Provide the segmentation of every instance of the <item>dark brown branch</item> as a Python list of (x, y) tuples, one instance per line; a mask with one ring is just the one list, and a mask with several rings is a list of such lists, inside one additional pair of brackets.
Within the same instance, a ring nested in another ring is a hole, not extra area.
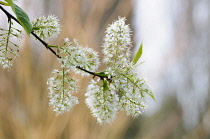
[(77, 66), (75, 67), (90, 74), (94, 76), (99, 76), (97, 75), (93, 72), (87, 70), (79, 66)]
[(111, 82), (111, 79), (108, 78), (108, 76), (102, 76), (94, 72), (89, 71), (79, 66), (76, 66), (76, 68), (88, 73), (94, 76), (92, 77), (94, 78), (96, 76), (100, 78), (102, 80), (106, 79), (107, 81)]
[(39, 37), (32, 31), (31, 34), (37, 39), (48, 49), (55, 55), (59, 58), (61, 58), (61, 56), (60, 56), (50, 47), (48, 47), (48, 44)]

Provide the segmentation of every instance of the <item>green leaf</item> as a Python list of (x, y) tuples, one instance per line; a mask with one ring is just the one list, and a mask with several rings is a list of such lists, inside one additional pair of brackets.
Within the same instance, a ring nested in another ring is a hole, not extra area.
[(143, 43), (141, 43), (139, 48), (137, 52), (132, 61), (133, 65), (135, 65), (137, 63), (140, 58), (142, 54), (142, 51)]
[(150, 91), (149, 94), (152, 99), (155, 100), (155, 99), (154, 95), (152, 91)]
[(9, 6), (10, 6), (8, 3), (1, 1), (0, 0), (0, 5)]
[(28, 35), (31, 33), (32, 29), (32, 25), (28, 16), (20, 7), (15, 4), (14, 4), (12, 0), (5, 0), (11, 7), (17, 18), (17, 19)]
[(109, 77), (107, 76), (109, 75), (104, 72), (99, 72), (94, 74), (97, 76), (106, 77)]
[(15, 10), (13, 10), (15, 13), (18, 20), (22, 26), (25, 30), (28, 35), (31, 33), (32, 29), (32, 25), (28, 16), (21, 8), (14, 4)]
[[(12, 0), (5, 0), (9, 5), (10, 7), (11, 5), (12, 9), (14, 9), (14, 4)], [(15, 10), (13, 10), (13, 11), (14, 11)]]
[(58, 47), (57, 45), (47, 45), (47, 47), (55, 48), (59, 48)]
[(103, 80), (103, 90), (104, 92), (108, 90), (109, 90), (108, 83), (107, 85), (107, 80)]

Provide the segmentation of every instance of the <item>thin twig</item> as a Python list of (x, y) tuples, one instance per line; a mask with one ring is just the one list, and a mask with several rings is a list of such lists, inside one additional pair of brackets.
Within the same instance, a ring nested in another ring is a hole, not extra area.
[(89, 71), (79, 66), (76, 66), (76, 68), (88, 73), (94, 76), (92, 77), (94, 78), (96, 76), (100, 78), (102, 80), (106, 79), (106, 80), (111, 82), (111, 80), (107, 77), (109, 76), (102, 76), (94, 72)]
[(75, 67), (90, 74), (94, 76), (99, 76), (97, 75), (93, 72), (87, 70), (79, 66), (77, 66)]

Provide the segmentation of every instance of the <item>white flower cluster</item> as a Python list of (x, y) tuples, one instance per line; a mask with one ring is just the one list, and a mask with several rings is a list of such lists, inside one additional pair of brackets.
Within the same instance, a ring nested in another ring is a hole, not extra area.
[(132, 116), (135, 117), (139, 116), (147, 105), (145, 103), (145, 98), (146, 94), (151, 95), (153, 95), (150, 93), (152, 93), (150, 89), (143, 78), (138, 78), (136, 73), (132, 72), (132, 70), (127, 71), (123, 70), (115, 70), (115, 73), (117, 74), (112, 74), (113, 78), (113, 82), (112, 83), (114, 87), (114, 88), (118, 93), (121, 96), (120, 99), (119, 105), (120, 109), (125, 110), (126, 110), (127, 114)]
[(72, 107), (79, 103), (77, 97), (72, 96), (72, 94), (77, 92), (75, 80), (68, 77), (69, 71), (70, 70), (65, 70), (64, 67), (62, 71), (56, 70), (55, 69), (52, 73), (56, 74), (55, 75), (55, 76), (48, 79), (47, 83), (49, 87), (47, 88), (50, 90), (49, 94), (49, 98), (50, 100), (49, 105), (52, 106), (57, 115), (62, 114), (67, 111), (69, 111), (73, 108)]
[(106, 35), (104, 39), (104, 43), (102, 47), (103, 47), (103, 52), (105, 56), (103, 61), (109, 65), (110, 66), (114, 64), (119, 64), (123, 66), (124, 65), (129, 63), (128, 61), (130, 60), (131, 52), (130, 50), (131, 46), (131, 31), (129, 25), (126, 25), (125, 22), (126, 19), (124, 18), (120, 18), (119, 16), (119, 19), (110, 25), (109, 26), (106, 31)]
[(107, 28), (104, 45), (103, 44), (104, 61), (108, 66), (104, 72), (100, 72), (100, 75), (104, 75), (102, 79), (97, 81), (92, 81), (88, 87), (86, 95), (86, 102), (88, 106), (91, 110), (93, 114), (97, 119), (100, 124), (104, 122), (108, 123), (114, 120), (115, 117), (118, 110), (125, 110), (128, 115), (135, 117), (139, 116), (142, 112), (146, 106), (145, 99), (146, 95), (150, 95), (154, 99), (152, 92), (146, 83), (143, 78), (138, 78), (136, 73), (133, 72), (134, 66), (130, 59), (131, 53), (130, 48), (131, 46), (130, 29), (128, 25), (125, 25), (125, 18), (120, 18), (112, 24)]
[(54, 70), (53, 72), (56, 76), (49, 78), (48, 83), (48, 87), (50, 91), (49, 94), (50, 102), (49, 104), (53, 107), (57, 114), (61, 114), (65, 112), (65, 111), (69, 111), (74, 105), (78, 104), (78, 102), (77, 98), (71, 95), (72, 93), (76, 91), (76, 84), (75, 80), (68, 77), (68, 73), (73, 70), (77, 73), (81, 73), (83, 75), (89, 75), (89, 74), (81, 70), (76, 68), (78, 66), (82, 67), (87, 70), (91, 71), (95, 71), (98, 67), (99, 65), (99, 61), (98, 54), (90, 48), (84, 48), (80, 46), (76, 40), (74, 40), (71, 43), (67, 37), (64, 41), (64, 45), (61, 47), (57, 47), (58, 53), (62, 58), (59, 58), (59, 62), (60, 61), (62, 65), (63, 71)]
[(87, 98), (86, 100), (86, 104), (88, 105), (92, 112), (94, 116), (95, 117), (96, 117), (98, 122), (102, 124), (103, 123), (105, 122), (108, 123), (112, 122), (115, 117), (116, 114), (119, 106), (118, 107), (119, 98), (114, 91), (107, 89), (102, 85), (98, 85), (98, 82), (92, 80), (89, 86), (88, 85), (88, 90), (86, 94)]
[(21, 40), (23, 35), (22, 36), (22, 31), (13, 27), (11, 22), (10, 25), (9, 30), (0, 28), (1, 33), (0, 34), (0, 63), (3, 68), (4, 69), (8, 69), (13, 65), (14, 61), (18, 55), (19, 50), (21, 46), (17, 44), (18, 43), (12, 41), (13, 38), (15, 38), (19, 41)]
[(133, 62), (131, 62), (131, 31), (129, 25), (125, 25), (125, 18), (120, 18), (112, 24), (107, 28), (106, 35), (104, 39), (103, 49), (104, 57), (104, 61), (107, 65), (106, 71), (100, 72), (95, 72), (100, 64), (98, 54), (90, 48), (85, 48), (81, 46), (75, 39), (71, 43), (69, 39), (65, 39), (63, 47), (57, 47), (58, 53), (61, 57), (59, 60), (62, 64), (63, 71), (54, 70), (54, 73), (56, 76), (49, 79), (48, 82), (50, 93), (49, 95), (50, 99), (50, 105), (52, 105), (57, 114), (60, 114), (71, 109), (75, 105), (78, 103), (77, 98), (72, 96), (72, 92), (76, 91), (75, 80), (69, 78), (68, 75), (69, 70), (73, 70), (83, 75), (87, 75), (91, 74), (99, 77), (98, 80), (91, 80), (86, 93), (86, 103), (92, 112), (93, 116), (96, 118), (99, 123), (110, 123), (115, 119), (116, 115), (119, 110), (124, 110), (128, 113), (126, 114), (136, 117), (140, 115), (147, 106), (145, 103), (145, 99), (147, 95), (151, 96), (154, 100), (153, 94), (143, 78), (139, 78), (137, 74), (134, 71), (135, 66)]
[(60, 59), (64, 66), (69, 69), (74, 69), (75, 72), (84, 75), (89, 75), (89, 74), (83, 71), (76, 68), (76, 66), (79, 66), (89, 71), (91, 71), (93, 72), (97, 70), (99, 66), (100, 63), (99, 62), (98, 53), (93, 50), (93, 49), (85, 47), (80, 46), (80, 44), (74, 38), (73, 42), (70, 42), (68, 38), (67, 39), (66, 37), (65, 42), (63, 47), (59, 47), (60, 50), (58, 51), (61, 51), (62, 59)]
[(44, 17), (37, 18), (35, 19), (31, 22), (33, 26), (33, 29), (32, 29), (41, 39), (45, 39), (57, 37), (57, 36), (60, 32), (61, 30), (61, 26), (57, 17), (53, 15), (49, 15), (48, 17), (42, 16)]

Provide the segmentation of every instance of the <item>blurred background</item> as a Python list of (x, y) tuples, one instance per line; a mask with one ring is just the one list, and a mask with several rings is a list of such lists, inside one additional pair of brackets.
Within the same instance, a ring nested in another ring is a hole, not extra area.
[[(0, 139), (155, 139), (210, 139), (210, 90), (209, 86), (210, 82), (210, 49), (209, 45), (210, 33), (210, 0), (137, 0), (71, 0), (37, 0), (35, 1), (19, 0), (18, 4), (26, 11), (31, 19), (41, 16), (51, 14), (56, 15), (61, 20), (62, 30), (61, 35), (56, 39), (47, 41), (51, 44), (62, 44), (63, 38), (78, 39), (80, 44), (91, 47), (100, 53), (101, 46), (107, 25), (111, 23), (120, 16), (127, 18), (127, 24), (131, 24), (134, 44), (134, 53), (142, 40), (144, 44), (142, 60), (146, 62), (137, 69), (148, 81), (155, 94), (156, 101), (148, 99), (148, 104), (150, 107), (145, 113), (138, 118), (134, 119), (128, 116), (123, 112), (119, 112), (115, 121), (109, 125), (99, 125), (96, 120), (91, 115), (90, 111), (84, 102), (85, 97), (84, 94), (90, 78), (82, 78), (79, 83), (80, 87), (78, 95), (80, 104), (76, 106), (69, 112), (61, 116), (56, 116), (52, 109), (48, 105), (48, 92), (46, 82), (51, 75), (52, 69), (60, 67), (54, 55), (38, 42), (26, 36), (23, 42), (23, 48), (10, 71), (0, 69)], [(0, 10), (0, 25), (4, 27), (7, 23), (6, 17)]]

